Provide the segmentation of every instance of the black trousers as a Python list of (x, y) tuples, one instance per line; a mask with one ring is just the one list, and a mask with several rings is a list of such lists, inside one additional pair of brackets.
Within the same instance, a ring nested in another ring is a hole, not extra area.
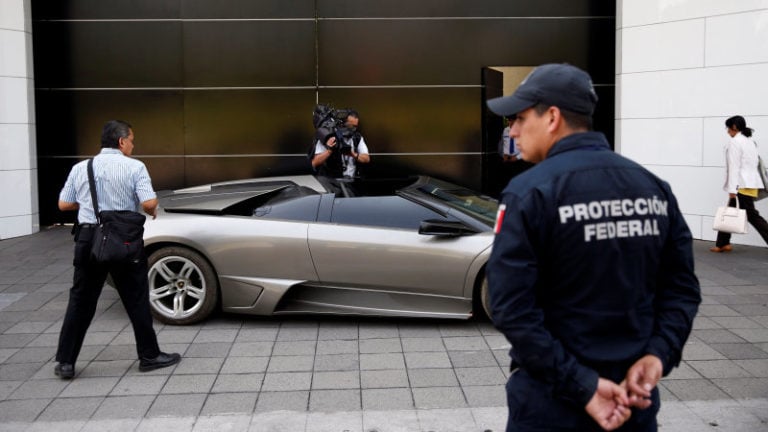
[[(531, 377), (527, 372), (518, 368), (510, 377), (506, 386), (509, 413), (506, 432), (552, 432), (556, 431), (565, 432), (597, 432), (603, 430), (587, 413), (583, 407), (576, 406), (573, 402), (562, 399), (555, 396), (553, 385)], [(630, 419), (616, 431), (649, 432), (654, 432), (658, 430), (656, 416), (660, 408), (660, 401), (658, 389), (654, 389), (652, 393), (652, 405), (645, 410), (633, 409)], [(617, 368), (613, 371), (598, 371), (601, 376), (612, 380), (617, 383), (623, 380), (627, 368)]]
[(153, 329), (149, 303), (149, 290), (147, 274), (147, 260), (144, 254), (136, 261), (118, 265), (114, 264), (105, 265), (93, 262), (90, 258), (91, 243), (93, 235), (93, 229), (86, 227), (80, 227), (75, 234), (74, 267), (73, 285), (70, 291), (69, 301), (59, 339), (56, 361), (75, 364), (83, 343), (88, 328), (94, 316), (100, 294), (108, 274), (111, 274), (122, 302), (132, 324), (139, 358), (155, 358), (160, 352), (156, 335)]
[[(737, 194), (740, 208), (746, 210), (747, 218), (748, 222), (756, 229), (766, 243), (768, 245), (768, 223), (759, 213), (755, 208), (754, 203), (754, 197), (741, 194)], [(731, 235), (730, 233), (718, 232), (716, 243), (716, 247), (722, 247), (730, 243)], [(737, 206), (734, 198), (730, 198), (729, 201), (728, 206), (733, 207)]]

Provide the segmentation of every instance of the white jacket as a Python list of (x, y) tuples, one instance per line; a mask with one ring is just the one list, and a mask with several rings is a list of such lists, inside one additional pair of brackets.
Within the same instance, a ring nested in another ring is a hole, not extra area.
[(750, 139), (740, 133), (732, 137), (729, 141), (725, 148), (726, 162), (726, 180), (724, 186), (724, 190), (729, 193), (737, 193), (738, 188), (751, 188), (760, 189), (764, 188), (761, 178), (758, 171), (758, 153), (756, 144)]

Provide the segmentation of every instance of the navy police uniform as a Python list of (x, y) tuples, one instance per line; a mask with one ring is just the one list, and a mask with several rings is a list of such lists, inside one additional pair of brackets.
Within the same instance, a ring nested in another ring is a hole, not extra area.
[[(694, 274), (691, 235), (668, 184), (635, 163), (611, 151), (604, 135), (595, 131), (572, 134), (555, 143), (544, 161), (512, 180), (502, 194), (493, 249), (487, 271), (493, 321), (511, 343), (512, 374), (507, 385), (510, 413), (509, 430), (600, 430), (584, 409), (596, 390), (598, 376), (620, 383), (633, 363), (648, 353), (662, 359), (664, 376), (677, 366), (701, 299), (698, 282)], [(633, 410), (631, 419), (618, 430), (655, 430), (659, 405), (658, 390), (653, 390), (653, 405), (645, 410)]]

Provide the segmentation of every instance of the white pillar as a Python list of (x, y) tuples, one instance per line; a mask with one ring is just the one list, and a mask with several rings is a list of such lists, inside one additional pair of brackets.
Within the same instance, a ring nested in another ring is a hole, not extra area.
[(0, 0), (0, 240), (30, 234), (39, 231), (39, 223), (34, 94), (32, 47), (31, 0)]

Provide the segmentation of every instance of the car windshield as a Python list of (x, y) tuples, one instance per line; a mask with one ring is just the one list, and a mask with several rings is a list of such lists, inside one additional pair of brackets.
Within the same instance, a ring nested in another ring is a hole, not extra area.
[(491, 227), (494, 225), (496, 215), (498, 208), (498, 201), (488, 196), (481, 195), (469, 189), (446, 182), (431, 178), (428, 178), (426, 182), (415, 187), (415, 189), (436, 199), (452, 208), (467, 214), (481, 221)]

